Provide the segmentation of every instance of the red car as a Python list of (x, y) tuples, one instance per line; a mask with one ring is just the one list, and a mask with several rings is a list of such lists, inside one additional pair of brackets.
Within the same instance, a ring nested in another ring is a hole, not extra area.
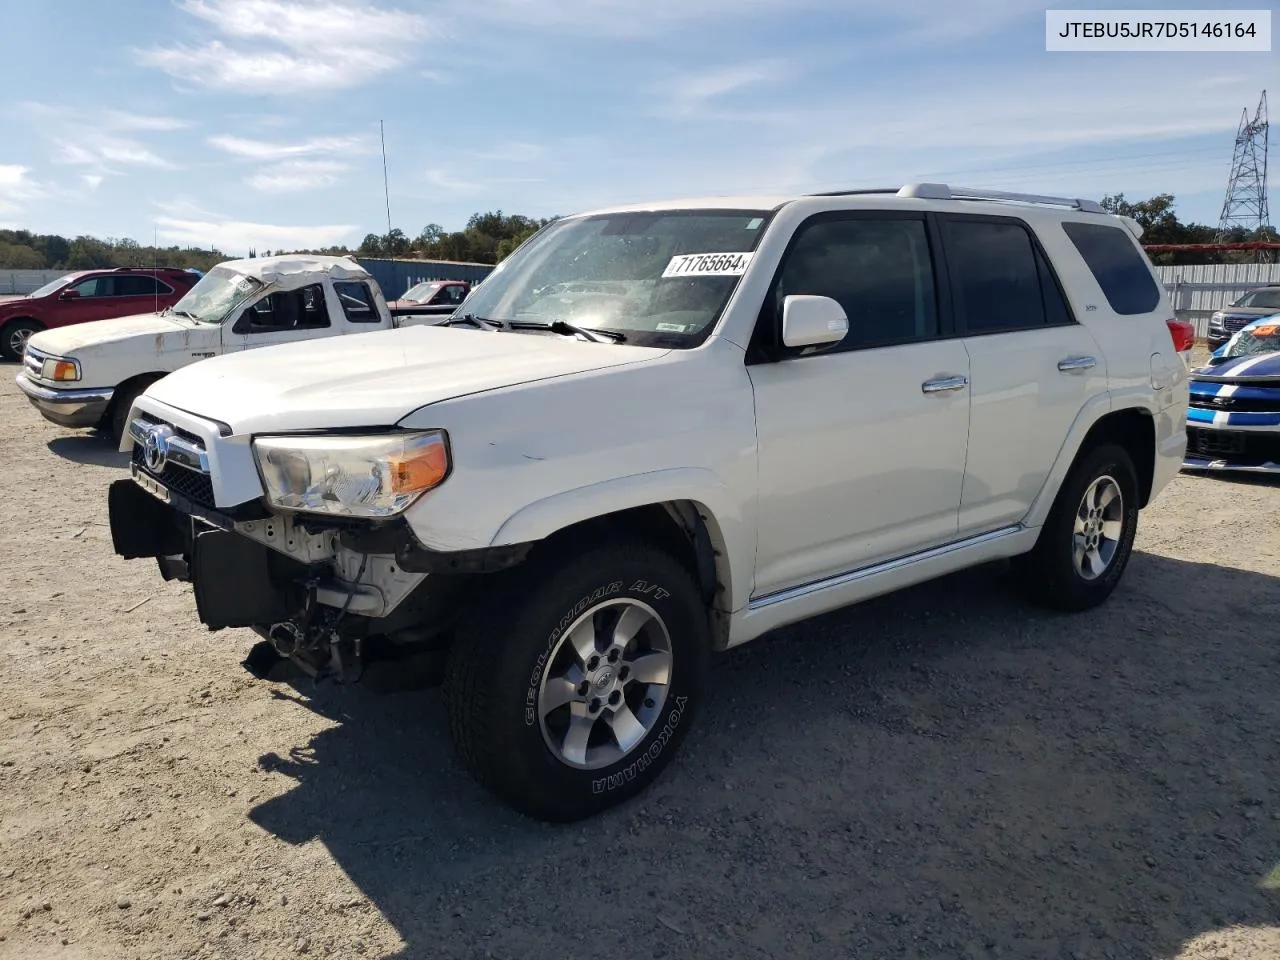
[(464, 281), (424, 281), (412, 287), (398, 299), (388, 303), (389, 310), (394, 315), (424, 314), (431, 315), (445, 315), (453, 313), (470, 291), (471, 285)]
[(27, 338), (41, 330), (84, 322), (154, 312), (173, 305), (200, 279), (199, 274), (176, 268), (118, 268), (77, 272), (62, 276), (25, 297), (0, 302), (0, 359), (20, 362)]

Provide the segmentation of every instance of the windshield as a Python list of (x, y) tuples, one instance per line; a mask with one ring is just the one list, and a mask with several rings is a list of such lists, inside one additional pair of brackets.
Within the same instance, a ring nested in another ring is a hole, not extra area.
[(417, 302), (426, 302), (440, 287), (440, 282), (423, 282), (412, 287), (403, 295), (401, 299)]
[(547, 324), (559, 320), (583, 327), (624, 333), (628, 343), (683, 348), (697, 346), (709, 334), (748, 265), (771, 213), (764, 211), (676, 210), (657, 212), (607, 214), (554, 222), (496, 268), (463, 304), (456, 315), (473, 315), (493, 320)]
[(32, 298), (48, 296), (80, 274), (71, 274), (69, 275), (64, 275), (46, 284), (29, 294)]
[(1233, 303), (1233, 307), (1280, 309), (1280, 288), (1268, 288), (1249, 292)]
[(1276, 317), (1274, 322), (1260, 325), (1239, 331), (1224, 350), (1222, 355), (1229, 358), (1251, 356), (1280, 351), (1280, 317)]
[(213, 268), (194, 285), (172, 308), (173, 313), (186, 316), (201, 323), (217, 324), (222, 322), (236, 307), (264, 286), (260, 281), (237, 273), (224, 267), (219, 266)]

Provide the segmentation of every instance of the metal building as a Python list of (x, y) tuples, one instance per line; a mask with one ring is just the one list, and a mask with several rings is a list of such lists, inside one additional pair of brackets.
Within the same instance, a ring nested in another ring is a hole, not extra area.
[(1210, 316), (1253, 288), (1266, 284), (1280, 284), (1280, 264), (1235, 263), (1231, 264), (1160, 265), (1156, 267), (1159, 278), (1169, 293), (1178, 318), (1193, 321), (1198, 337), (1205, 337)]
[(357, 257), (358, 263), (376, 279), (385, 297), (389, 300), (397, 299), (416, 283), (435, 280), (459, 280), (477, 284), (493, 270), (494, 265), (466, 262)]

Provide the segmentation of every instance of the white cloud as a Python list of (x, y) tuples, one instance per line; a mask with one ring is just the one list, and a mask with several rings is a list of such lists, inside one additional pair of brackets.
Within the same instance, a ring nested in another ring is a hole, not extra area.
[(263, 193), (301, 192), (328, 186), (338, 182), (341, 175), (350, 169), (349, 165), (338, 161), (318, 160), (298, 160), (285, 162), (261, 170), (246, 179), (248, 185)]
[(106, 126), (120, 131), (139, 131), (162, 132), (174, 131), (191, 127), (190, 121), (172, 117), (156, 115), (144, 115), (116, 110), (109, 110), (98, 120)]
[(479, 182), (460, 178), (450, 171), (444, 168), (430, 168), (424, 172), (424, 178), (429, 185), (439, 191), (455, 197), (469, 196), (482, 192), (485, 185)]
[(227, 39), (213, 39), (196, 46), (178, 45), (138, 51), (138, 62), (200, 87), (258, 94), (281, 94), (334, 90), (354, 86), (401, 66), (408, 60), (415, 44), (430, 33), (426, 18), (416, 13), (386, 9), (362, 0), (331, 0), (308, 4), (299, 0), (185, 0), (182, 7)]
[(25, 202), (43, 197), (46, 192), (44, 187), (30, 179), (30, 168), (20, 165), (0, 164), (0, 213), (9, 213), (18, 210)]
[(160, 215), (155, 220), (159, 237), (168, 242), (185, 245), (205, 246), (212, 245), (231, 255), (241, 255), (251, 248), (264, 249), (313, 249), (353, 242), (358, 228), (348, 225), (292, 226), (228, 220), (189, 220)]
[(706, 119), (709, 113), (721, 112), (718, 103), (744, 89), (769, 84), (775, 84), (785, 78), (790, 70), (782, 61), (767, 60), (727, 65), (694, 71), (670, 77), (655, 85), (653, 101), (659, 114), (673, 117)]
[(106, 136), (96, 133), (88, 133), (73, 139), (55, 141), (54, 162), (66, 165), (95, 167), (101, 170), (113, 164), (164, 169), (172, 168), (173, 164), (143, 144), (135, 140)]
[(220, 135), (207, 139), (210, 145), (238, 157), (256, 160), (277, 160), (319, 153), (351, 152), (362, 149), (364, 141), (357, 137), (333, 137), (319, 138), (291, 144), (248, 139), (234, 136)]
[(81, 179), (87, 185), (91, 191), (96, 191), (104, 179), (102, 175), (92, 174), (84, 174)]

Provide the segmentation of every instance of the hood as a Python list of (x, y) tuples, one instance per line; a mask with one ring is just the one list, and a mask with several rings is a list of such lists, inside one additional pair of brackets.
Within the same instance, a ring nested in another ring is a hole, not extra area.
[(555, 335), (505, 333), (427, 326), (412, 327), (299, 342), (220, 356), (178, 370), (149, 388), (147, 395), (175, 408), (229, 425), (235, 434), (288, 430), (391, 426), (423, 405), (513, 385), (653, 360), (670, 352), (665, 349), (587, 342)]
[(1280, 383), (1280, 351), (1233, 358), (1215, 366), (1205, 366), (1192, 372), (1191, 379), (1195, 381), (1219, 383), (1224, 382), (1249, 383)]
[(39, 332), (31, 337), (29, 343), (37, 350), (60, 356), (72, 356), (86, 348), (103, 346), (130, 339), (161, 336), (176, 331), (188, 331), (199, 325), (180, 318), (154, 313), (148, 313), (124, 317), (80, 323)]
[(1275, 307), (1225, 307), (1214, 312), (1221, 315), (1225, 318), (1258, 318), (1276, 315), (1277, 311)]

